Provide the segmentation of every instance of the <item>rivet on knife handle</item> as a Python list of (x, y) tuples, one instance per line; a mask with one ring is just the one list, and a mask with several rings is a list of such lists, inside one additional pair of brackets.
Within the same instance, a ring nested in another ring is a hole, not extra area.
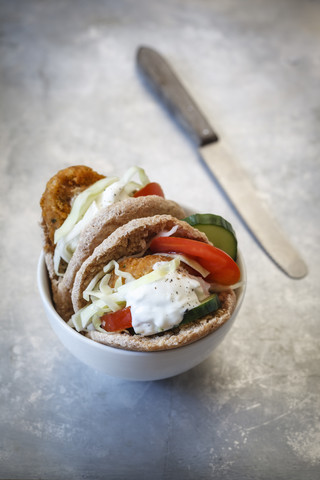
[(218, 137), (211, 127), (209, 123), (183, 85), (175, 74), (171, 67), (161, 55), (151, 48), (142, 46), (138, 49), (137, 58), (137, 63), (149, 81), (150, 85), (156, 90), (158, 94), (165, 102), (168, 108), (181, 124), (188, 130), (199, 146), (202, 146), (217, 141)]

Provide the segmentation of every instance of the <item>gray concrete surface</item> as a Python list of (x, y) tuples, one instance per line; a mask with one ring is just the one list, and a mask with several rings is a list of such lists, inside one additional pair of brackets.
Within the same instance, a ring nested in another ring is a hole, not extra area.
[[(0, 479), (142, 479), (318, 479), (320, 475), (319, 283), (320, 256), (319, 239), (320, 7), (319, 1), (267, 0), (178, 0), (158, 2), (138, 1), (0, 1), (0, 125), (1, 260)], [(85, 163), (104, 173), (121, 173), (134, 163), (143, 166), (152, 178), (162, 184), (167, 196), (198, 210), (221, 214), (234, 224), (248, 270), (247, 295), (241, 312), (229, 336), (205, 363), (180, 376), (158, 382), (136, 383), (109, 378), (79, 363), (64, 349), (47, 324), (36, 286), (36, 265), (41, 248), (39, 199), (49, 177), (62, 167)], [(167, 56), (243, 166), (247, 168), (264, 201), (309, 265), (309, 275), (301, 281), (293, 281), (280, 272), (260, 249), (200, 162), (194, 147), (144, 87), (135, 68), (135, 51), (140, 44), (151, 45)]]

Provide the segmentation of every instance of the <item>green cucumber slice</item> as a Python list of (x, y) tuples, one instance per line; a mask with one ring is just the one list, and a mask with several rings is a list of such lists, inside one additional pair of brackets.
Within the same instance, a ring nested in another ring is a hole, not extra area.
[(220, 306), (220, 302), (217, 294), (212, 294), (198, 306), (192, 309), (185, 312), (183, 319), (180, 325), (183, 325), (196, 320), (205, 316), (217, 310)]
[(214, 214), (194, 214), (184, 219), (186, 222), (195, 228), (205, 233), (209, 240), (218, 248), (224, 251), (231, 256), (233, 260), (237, 260), (237, 242), (236, 235), (230, 223), (222, 217)]

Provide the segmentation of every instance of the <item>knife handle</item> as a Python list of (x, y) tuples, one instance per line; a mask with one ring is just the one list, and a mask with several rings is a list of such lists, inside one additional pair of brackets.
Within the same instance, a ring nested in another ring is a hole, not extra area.
[(218, 137), (211, 127), (209, 123), (189, 94), (179, 79), (165, 59), (156, 51), (150, 47), (141, 46), (137, 52), (137, 64), (146, 77), (153, 88), (164, 102), (169, 110), (192, 136), (200, 147), (201, 146), (217, 141)]

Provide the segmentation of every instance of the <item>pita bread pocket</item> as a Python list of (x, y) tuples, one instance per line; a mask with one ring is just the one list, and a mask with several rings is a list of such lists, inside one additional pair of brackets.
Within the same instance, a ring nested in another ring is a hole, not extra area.
[[(114, 177), (107, 178), (84, 166), (73, 166), (60, 171), (49, 180), (45, 191), (41, 198), (43, 242), (45, 258), (51, 284), (54, 303), (57, 311), (64, 320), (68, 321), (74, 312), (71, 299), (71, 292), (76, 273), (85, 259), (89, 257), (97, 246), (115, 230), (129, 221), (136, 218), (152, 216), (158, 214), (169, 214), (182, 219), (185, 215), (184, 210), (175, 202), (157, 195), (137, 196), (132, 196), (137, 189), (149, 184), (149, 180), (142, 169), (133, 166), (121, 179)], [(86, 205), (73, 222), (72, 228), (66, 229), (66, 235), (62, 231), (74, 213), (74, 207), (80, 206), (75, 201), (80, 198), (82, 193), (83, 201)], [(141, 183), (133, 182), (132, 177), (138, 173)], [(113, 194), (114, 198), (115, 203), (111, 203), (110, 198)]]
[[(156, 215), (150, 218), (141, 218), (132, 220), (117, 229), (95, 249), (82, 265), (76, 275), (72, 292), (72, 300), (75, 314), (69, 324), (75, 326), (77, 323), (77, 329), (93, 340), (113, 347), (136, 351), (151, 351), (166, 350), (184, 346), (208, 335), (225, 323), (231, 316), (236, 304), (236, 295), (233, 290), (227, 287), (218, 293), (219, 307), (213, 312), (188, 323), (182, 322), (159, 333), (138, 334), (130, 329), (110, 333), (99, 327), (102, 318), (92, 316), (95, 320), (81, 328), (79, 322), (86, 318), (90, 303), (94, 282), (103, 282), (103, 271), (111, 262), (118, 262), (116, 268), (124, 268), (131, 258), (137, 259), (137, 264), (140, 259), (149, 259), (148, 248), (153, 240), (160, 235), (171, 233), (176, 238), (195, 240), (212, 247), (205, 234), (185, 223), (169, 215)], [(165, 262), (161, 260), (157, 267), (149, 275), (158, 275), (158, 268), (163, 270), (191, 282), (197, 281), (198, 276), (194, 277), (196, 265), (192, 264), (192, 272), (190, 276), (190, 263), (187, 267), (180, 258), (170, 255)], [(128, 290), (135, 282), (123, 284), (116, 290), (115, 297), (121, 289)], [(152, 285), (159, 287), (162, 279)], [(188, 288), (188, 283), (184, 283), (182, 288)], [(141, 276), (137, 281), (141, 281), (145, 277)], [(196, 288), (200, 289), (199, 284)]]

